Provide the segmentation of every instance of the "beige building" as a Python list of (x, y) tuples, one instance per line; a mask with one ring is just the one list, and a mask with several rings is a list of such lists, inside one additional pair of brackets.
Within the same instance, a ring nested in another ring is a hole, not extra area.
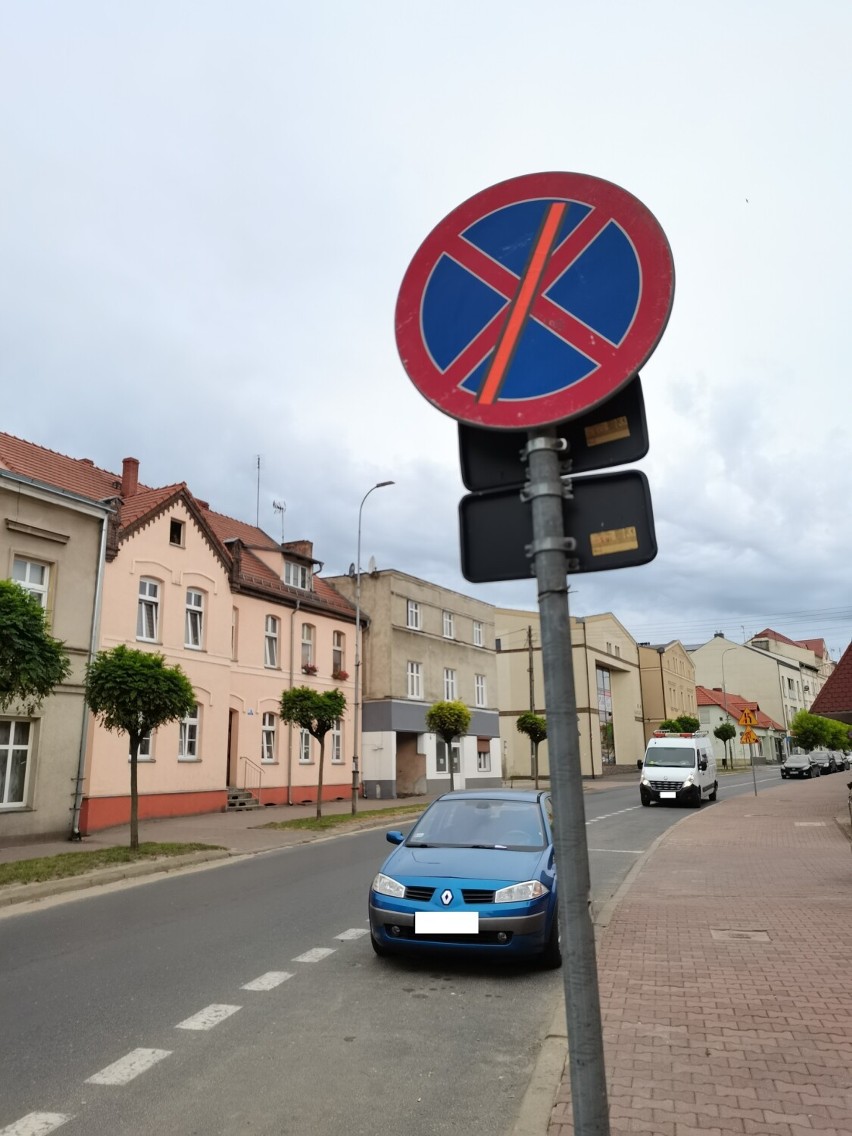
[(646, 742), (664, 719), (673, 719), (685, 714), (699, 718), (696, 705), (695, 668), (690, 655), (680, 641), (675, 640), (665, 644), (654, 645), (641, 642), (638, 646), (643, 712), (644, 737)]
[[(581, 769), (583, 776), (595, 777), (617, 767), (634, 769), (644, 750), (641, 689), (638, 647), (630, 634), (611, 613), (570, 619), (575, 693), (577, 707)], [(531, 747), (527, 738), (516, 730), (518, 716), (534, 706), (535, 712), (546, 717), (539, 612), (500, 608), (496, 610), (497, 665), (500, 696), (500, 732), (506, 778), (528, 778), (531, 771)], [(549, 757), (546, 741), (539, 746), (539, 763), (541, 775), (549, 775)]]
[[(401, 572), (385, 569), (361, 574), (361, 611), (366, 623), (363, 642), (361, 775), (367, 797), (396, 797), (450, 789), (450, 773), (445, 743), (426, 729), (425, 712), (435, 701), (460, 700), (468, 706), (472, 715), (469, 735), (452, 745), (455, 788), (493, 787), (501, 784), (497, 679), (494, 644), (494, 608), (488, 604)], [(354, 603), (356, 584), (354, 576), (328, 577), (328, 582)]]
[(813, 639), (794, 641), (779, 633), (767, 628), (749, 640), (749, 645), (772, 654), (776, 654), (797, 663), (800, 671), (799, 677), (801, 700), (804, 709), (809, 710), (815, 699), (835, 667), (823, 639)]
[(72, 835), (80, 811), (87, 714), (84, 701), (85, 667), (96, 642), (108, 506), (10, 471), (0, 455), (0, 507), (4, 521), (0, 534), (0, 573), (17, 581), (46, 608), (51, 634), (64, 642), (72, 667), (70, 675), (32, 716), (14, 708), (0, 715), (0, 841)]

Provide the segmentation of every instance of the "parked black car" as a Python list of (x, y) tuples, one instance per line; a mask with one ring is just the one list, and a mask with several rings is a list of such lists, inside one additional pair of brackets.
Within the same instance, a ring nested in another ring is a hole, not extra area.
[(850, 763), (848, 755), (841, 751), (834, 751), (833, 755), (836, 763), (837, 771), (848, 771), (850, 768)]
[(821, 770), (820, 764), (815, 760), (816, 754), (793, 754), (788, 756), (781, 765), (781, 778), (804, 777), (819, 777)]
[(810, 756), (819, 765), (821, 774), (828, 774), (836, 772), (839, 767), (832, 752), (827, 750), (813, 750)]

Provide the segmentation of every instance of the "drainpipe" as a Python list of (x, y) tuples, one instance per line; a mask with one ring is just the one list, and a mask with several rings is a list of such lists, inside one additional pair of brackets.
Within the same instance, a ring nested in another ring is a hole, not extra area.
[[(89, 729), (90, 713), (84, 697), (82, 727), (75, 790), (71, 831), (68, 839), (75, 842), (82, 838), (79, 827), (83, 793), (83, 785)], [(105, 567), (105, 552), (110, 511), (101, 518), (100, 546), (95, 598), (88, 661), (92, 661), (97, 651), (98, 646), (102, 598), (102, 592)]]
[[(292, 806), (292, 766), (293, 744), (293, 727), (291, 723), (288, 733), (287, 776), (287, 804)], [(289, 685), (292, 690), (294, 674), (294, 658), (295, 624), (296, 616), (300, 608), (301, 600), (297, 597), (291, 620), (290, 647), (290, 662)]]

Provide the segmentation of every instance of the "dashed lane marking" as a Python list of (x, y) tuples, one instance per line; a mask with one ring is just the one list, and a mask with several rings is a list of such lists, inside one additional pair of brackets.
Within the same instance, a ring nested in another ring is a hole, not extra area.
[(617, 816), (630, 811), (634, 811), (643, 806), (639, 805), (636, 805), (608, 814), (596, 817), (586, 821), (586, 825), (592, 824), (602, 820)]
[(321, 960), (333, 953), (335, 953), (335, 949), (331, 948), (316, 947), (311, 949), (296, 957), (291, 961), (300, 962), (316, 962)]
[(0, 1136), (45, 1136), (72, 1119), (72, 1115), (53, 1113), (32, 1112), (10, 1125), (0, 1130)]
[(179, 1024), (174, 1028), (192, 1030), (210, 1030), (239, 1010), (240, 1006), (221, 1004), (212, 1004)]
[(292, 973), (283, 971), (269, 971), (241, 987), (241, 989), (253, 991), (265, 991), (273, 989), (294, 976)]
[(366, 928), (350, 928), (334, 937), (338, 940), (344, 941), (355, 940), (368, 933)]
[(128, 1083), (166, 1057), (170, 1055), (171, 1051), (146, 1048), (136, 1048), (124, 1057), (113, 1063), (87, 1079), (86, 1083), (110, 1085), (122, 1085)]
[(588, 848), (589, 853), (612, 853), (634, 855), (639, 855), (643, 854), (644, 850), (626, 850), (618, 849), (596, 848)]

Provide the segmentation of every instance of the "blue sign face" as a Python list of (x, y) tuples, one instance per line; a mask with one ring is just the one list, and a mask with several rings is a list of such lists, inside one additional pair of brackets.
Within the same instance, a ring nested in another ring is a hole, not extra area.
[(416, 255), (403, 283), (397, 307), (397, 340), (404, 365), (423, 394), (450, 415), (476, 425), (515, 428), (547, 424), (575, 416), (605, 400), (639, 369), (660, 337), (671, 306), (673, 271), (668, 244), (655, 220), (643, 205), (614, 185), (581, 175), (547, 174), (520, 178), (492, 187), (462, 205), (435, 229)]

